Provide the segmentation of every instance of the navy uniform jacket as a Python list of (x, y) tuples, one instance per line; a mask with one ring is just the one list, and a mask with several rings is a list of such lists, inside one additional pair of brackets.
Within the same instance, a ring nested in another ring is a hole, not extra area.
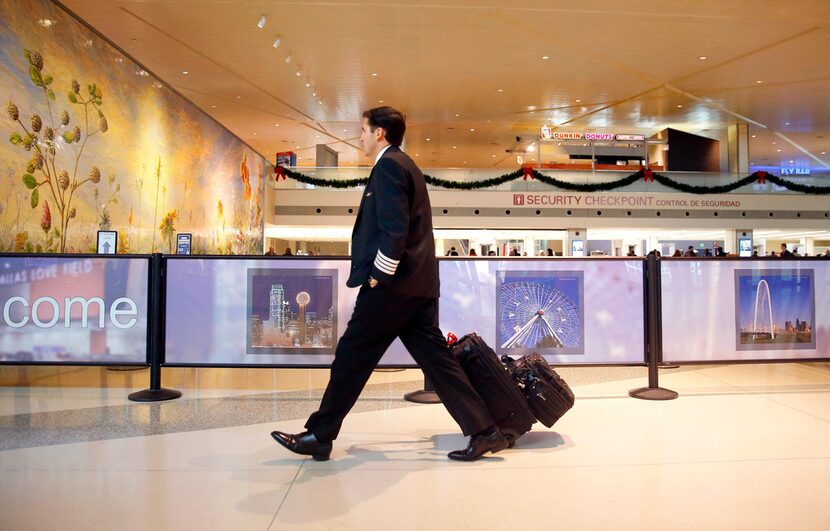
[(439, 276), (434, 244), (431, 207), (423, 175), (411, 158), (395, 146), (390, 146), (374, 166), (363, 194), (352, 235), (351, 273), (346, 286), (357, 287), (367, 282), (370, 275), (392, 292), (419, 297), (439, 297)]

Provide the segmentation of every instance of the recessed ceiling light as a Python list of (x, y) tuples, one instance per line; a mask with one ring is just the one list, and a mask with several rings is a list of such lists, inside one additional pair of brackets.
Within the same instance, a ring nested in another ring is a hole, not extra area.
[(372, 77), (377, 77), (378, 75), (378, 73), (372, 73), (372, 75), (371, 73)]
[(455, 117), (460, 117), (460, 114), (455, 114)]
[(184, 75), (188, 75), (189, 73), (189, 71), (182, 71), (183, 76)]
[(764, 81), (761, 80), (758, 80), (757, 79), (756, 84), (760, 84)]
[(755, 138), (758, 136), (754, 134), (750, 136), (753, 138)]
[(452, 149), (456, 149), (458, 147), (456, 146), (452, 146)]
[(793, 160), (788, 161), (792, 164), (796, 161)]
[(215, 108), (216, 108), (216, 105), (213, 105), (210, 107)]
[(295, 74), (298, 78), (299, 77), (303, 74), (302, 73), (301, 67), (298, 67), (298, 69)]
[(475, 132), (475, 129), (474, 128), (470, 128), (470, 132)]
[(279, 48), (279, 47), (281, 44), (281, 38), (279, 37), (277, 37), (273, 42), (272, 46), (275, 48)]
[(416, 153), (415, 156), (417, 157), (420, 155)]
[(288, 64), (290, 64), (292, 60), (292, 57), (290, 53), (286, 56), (285, 61), (285, 63)]
[(295, 149), (299, 149), (300, 147), (301, 146), (297, 145), (296, 144)]
[(581, 99), (576, 99), (575, 101), (576, 103), (580, 103), (581, 101)]
[(430, 138), (426, 138), (426, 141), (430, 141), (431, 139)]
[(384, 100), (378, 100), (379, 103), (384, 103)]
[(790, 122), (785, 122), (785, 125), (790, 125)]
[(237, 95), (236, 98), (237, 99), (241, 99), (241, 96)]
[(782, 150), (781, 149), (777, 149), (777, 152), (781, 152)]
[(265, 16), (263, 14), (256, 25), (261, 29), (263, 29), (266, 24), (267, 21)]
[(277, 123), (276, 122), (275, 127), (279, 127), (280, 125), (281, 124)]
[(347, 129), (343, 129), (343, 132), (347, 132)]
[(492, 156), (493, 158), (497, 158), (495, 157), (498, 155), (494, 154)]
[(705, 56), (700, 56), (699, 59), (701, 60), (705, 60), (708, 58)]
[(307, 80), (305, 84), (305, 86), (310, 88), (312, 84), (310, 80)]
[(683, 106), (682, 104), (678, 104), (677, 107), (678, 108), (682, 108)]
[(502, 93), (503, 91), (503, 89), (497, 89), (497, 92)]
[(549, 56), (545, 55), (546, 56), (542, 56), (543, 61), (544, 60), (548, 60), (549, 58)]
[(258, 134), (255, 132), (253, 132), (252, 135), (255, 136)]
[(824, 155), (826, 154), (826, 151), (823, 151), (819, 154)]

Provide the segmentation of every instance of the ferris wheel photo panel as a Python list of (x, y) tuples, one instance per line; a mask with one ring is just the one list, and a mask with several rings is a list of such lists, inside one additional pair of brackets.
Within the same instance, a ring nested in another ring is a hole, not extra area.
[(663, 360), (669, 362), (764, 361), (826, 359), (830, 354), (830, 261), (817, 259), (758, 259), (713, 259), (691, 260), (663, 260), (661, 274)]
[(475, 331), (499, 353), (515, 357), (534, 352), (542, 354), (549, 362), (557, 364), (641, 364), (645, 357), (643, 260), (585, 259), (548, 260), (524, 259), (499, 260), (462, 259), (441, 259), (441, 280), (440, 321), (442, 330), (459, 336)]

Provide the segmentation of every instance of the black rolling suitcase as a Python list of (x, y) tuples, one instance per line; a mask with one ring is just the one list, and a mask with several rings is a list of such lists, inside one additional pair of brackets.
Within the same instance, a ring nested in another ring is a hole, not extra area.
[(532, 353), (515, 360), (507, 356), (502, 356), (502, 360), (508, 368), (516, 382), (522, 389), (535, 418), (547, 427), (551, 427), (574, 405), (575, 399), (573, 392), (565, 381), (555, 372), (541, 355), (537, 353)]
[(501, 363), (496, 353), (474, 332), (463, 337), (450, 346), (452, 353), (460, 362), (472, 384), (484, 401), (496, 423), (508, 439), (510, 448), (518, 438), (530, 429), (535, 420), (533, 413), (528, 406), (527, 402), (505, 366)]

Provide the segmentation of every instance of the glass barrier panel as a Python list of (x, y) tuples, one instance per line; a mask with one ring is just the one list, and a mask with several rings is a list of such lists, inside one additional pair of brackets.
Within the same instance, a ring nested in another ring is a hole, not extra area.
[[(349, 259), (292, 258), (169, 258), (166, 263), (166, 363), (172, 365), (275, 366), (330, 366), (334, 350), (352, 312), (358, 290), (344, 287), (350, 268)], [(645, 356), (643, 260), (604, 259), (570, 260), (530, 259), (504, 260), (440, 259), (442, 294), (440, 301), (441, 330), (459, 335), (476, 331), (501, 354), (517, 356), (536, 350), (556, 364), (643, 364)], [(394, 341), (381, 361), (381, 366), (411, 366), (416, 365), (398, 339)]]
[(711, 259), (661, 259), (662, 341), (663, 361), (670, 363), (826, 359), (830, 354), (830, 259)]
[(3, 311), (0, 320), (0, 363), (48, 364), (147, 364), (149, 257), (48, 256), (5, 255), (0, 258), (0, 302)]

